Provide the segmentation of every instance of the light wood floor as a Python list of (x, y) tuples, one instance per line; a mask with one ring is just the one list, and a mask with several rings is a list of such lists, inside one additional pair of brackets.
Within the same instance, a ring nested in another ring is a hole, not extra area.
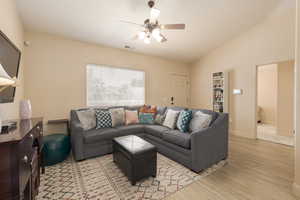
[(292, 195), (291, 188), (294, 175), (294, 151), (293, 147), (257, 140), (248, 139), (231, 136), (229, 146), (230, 151), (228, 164), (214, 173), (194, 183), (182, 190), (170, 196), (167, 200), (291, 200), (298, 199)]

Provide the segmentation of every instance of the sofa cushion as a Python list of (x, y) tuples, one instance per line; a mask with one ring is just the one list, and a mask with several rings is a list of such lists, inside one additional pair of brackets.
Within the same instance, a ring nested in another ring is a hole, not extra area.
[(158, 125), (163, 125), (164, 120), (166, 115), (164, 114), (158, 114), (155, 116), (154, 123)]
[(139, 122), (138, 115), (138, 111), (136, 110), (125, 110), (125, 125), (136, 124), (140, 123)]
[(139, 110), (140, 113), (151, 113), (156, 114), (157, 110), (157, 107), (155, 106), (149, 105), (146, 105), (142, 106)]
[(107, 140), (111, 140), (115, 137), (121, 136), (123, 135), (121, 132), (114, 128), (104, 128), (102, 129), (95, 129), (88, 131), (87, 130), (84, 134), (83, 132), (83, 138), (85, 143), (95, 143), (101, 141)]
[(95, 109), (96, 119), (96, 129), (107, 128), (111, 128), (112, 126), (112, 121), (111, 116), (109, 111), (102, 110), (98, 109)]
[(111, 108), (113, 109), (109, 109), (110, 114), (111, 114), (112, 123), (112, 127), (115, 127), (124, 125), (125, 121), (125, 113), (124, 108)]
[(145, 125), (145, 131), (146, 133), (154, 136), (160, 138), (162, 138), (162, 136), (164, 133), (165, 132), (170, 130), (169, 128), (159, 125)]
[(96, 127), (96, 120), (95, 111), (92, 109), (87, 109), (85, 110), (80, 110), (76, 111), (76, 113), (80, 122), (81, 126), (85, 131), (88, 130), (92, 129)]
[(121, 132), (121, 134), (133, 134), (144, 133), (144, 125), (140, 124), (134, 124), (132, 125), (124, 126), (120, 126), (116, 128), (118, 132)]
[(189, 128), (190, 121), (192, 118), (192, 111), (190, 110), (182, 110), (179, 115), (176, 126), (177, 126), (178, 129), (182, 132), (188, 132)]
[(152, 113), (146, 113), (140, 112), (139, 115), (139, 122), (142, 124), (154, 124), (154, 114)]
[(212, 119), (210, 123), (211, 126), (213, 122), (218, 118), (219, 114), (218, 113), (211, 110), (201, 109), (193, 109), (192, 112), (193, 110), (193, 115), (198, 111), (200, 111), (204, 113), (212, 116)]
[(174, 129), (176, 125), (176, 124), (180, 111), (176, 111), (171, 109), (168, 109), (166, 115), (165, 119), (164, 120), (163, 125), (172, 129)]
[(191, 135), (187, 133), (183, 133), (178, 130), (170, 130), (165, 132), (162, 137), (163, 140), (179, 146), (183, 147), (187, 149), (190, 149), (190, 143), (191, 145), (190, 139), (191, 141)]
[(167, 109), (167, 107), (163, 106), (157, 106), (157, 114), (164, 115)]
[(190, 131), (190, 132), (199, 131), (204, 129), (210, 126), (210, 124), (212, 119), (212, 115), (206, 114), (201, 111), (196, 111), (198, 112), (194, 113), (192, 120), (191, 119), (189, 127)]

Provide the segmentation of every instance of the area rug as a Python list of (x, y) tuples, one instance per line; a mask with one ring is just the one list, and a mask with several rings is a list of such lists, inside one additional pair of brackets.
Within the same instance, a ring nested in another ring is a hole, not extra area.
[(178, 191), (192, 183), (210, 174), (225, 165), (226, 161), (222, 161), (208, 169), (198, 174), (171, 160), (160, 154), (158, 154), (157, 161), (157, 178), (150, 177), (139, 182), (133, 187), (128, 180), (113, 162), (112, 154), (100, 157), (79, 162), (75, 162), (71, 156), (65, 161), (54, 166), (46, 167), (46, 173), (41, 176), (41, 185), (39, 191), (38, 200), (147, 200), (160, 200)]

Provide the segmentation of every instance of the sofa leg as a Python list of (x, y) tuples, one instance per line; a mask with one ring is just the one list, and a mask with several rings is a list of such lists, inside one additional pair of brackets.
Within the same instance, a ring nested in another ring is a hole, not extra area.
[(76, 162), (81, 162), (87, 160), (85, 159), (79, 159), (81, 160), (76, 160)]
[(204, 171), (202, 169), (198, 171), (191, 169), (189, 170), (192, 171), (192, 172), (197, 174), (201, 172), (202, 171)]
[(134, 186), (136, 185), (136, 181), (131, 181), (131, 185)]

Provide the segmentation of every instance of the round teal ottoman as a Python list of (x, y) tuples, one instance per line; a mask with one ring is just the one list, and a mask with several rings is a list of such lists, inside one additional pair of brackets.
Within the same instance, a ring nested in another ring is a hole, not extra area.
[(44, 158), (43, 164), (46, 166), (48, 166), (56, 164), (65, 160), (68, 156), (70, 152), (70, 141), (69, 136), (68, 136), (64, 134), (51, 134), (53, 135), (48, 135), (43, 137), (44, 146), (43, 150)]

